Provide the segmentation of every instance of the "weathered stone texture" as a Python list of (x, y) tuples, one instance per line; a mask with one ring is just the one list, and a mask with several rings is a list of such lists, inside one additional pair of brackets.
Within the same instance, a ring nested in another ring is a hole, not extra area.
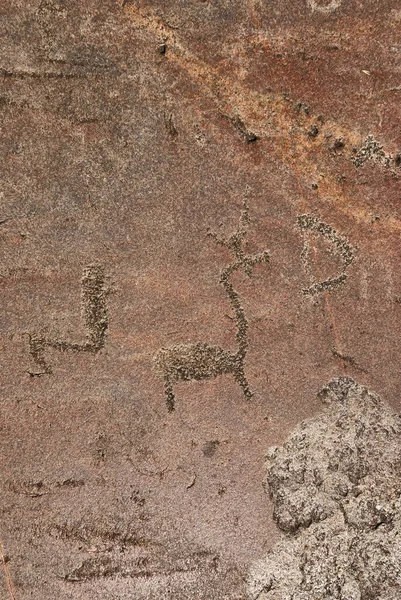
[(317, 600), (323, 598), (345, 600), (362, 600), (366, 599), (387, 600), (399, 598), (401, 591), (401, 463), (400, 459), (401, 439), (401, 417), (382, 402), (379, 397), (349, 378), (334, 379), (319, 395), (328, 405), (322, 414), (301, 424), (281, 447), (270, 448), (268, 453), (266, 486), (274, 505), (274, 519), (280, 529), (285, 533), (270, 552), (267, 558), (254, 566), (250, 580), (250, 598), (264, 600)]
[[(399, 410), (401, 345), (400, 204), (400, 9), (398, 0), (234, 0), (79, 0), (3, 0), (0, 4), (0, 271), (1, 301), (0, 536), (8, 562), (4, 561), (0, 598), (11, 580), (17, 600), (170, 599), (243, 600), (249, 565), (266, 554), (278, 536), (262, 486), (264, 449), (281, 443), (298, 423), (321, 409), (314, 393), (333, 377), (350, 374)], [(203, 370), (174, 365), (174, 412), (165, 379), (153, 367), (166, 348), (202, 349)], [(244, 205), (249, 206), (245, 237), (237, 236)], [(246, 257), (269, 256), (249, 270)], [(220, 277), (234, 258), (242, 267)]]

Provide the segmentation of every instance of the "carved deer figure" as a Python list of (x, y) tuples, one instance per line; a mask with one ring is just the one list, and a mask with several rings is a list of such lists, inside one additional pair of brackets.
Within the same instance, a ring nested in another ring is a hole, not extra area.
[(248, 323), (238, 294), (234, 289), (230, 279), (232, 274), (236, 271), (242, 270), (251, 278), (254, 265), (262, 262), (269, 263), (269, 255), (267, 251), (254, 255), (244, 253), (243, 246), (250, 221), (249, 216), (249, 207), (245, 201), (243, 211), (241, 215), (238, 230), (228, 238), (221, 237), (214, 233), (207, 234), (215, 239), (218, 244), (226, 247), (232, 252), (234, 261), (221, 271), (219, 281), (225, 291), (234, 314), (237, 331), (236, 336), (237, 351), (226, 350), (218, 346), (200, 342), (189, 344), (180, 344), (160, 349), (154, 357), (155, 369), (164, 380), (167, 406), (170, 413), (175, 407), (174, 384), (180, 381), (200, 380), (213, 378), (223, 374), (232, 374), (244, 393), (245, 397), (249, 399), (252, 395), (244, 370), (244, 364), (248, 346)]

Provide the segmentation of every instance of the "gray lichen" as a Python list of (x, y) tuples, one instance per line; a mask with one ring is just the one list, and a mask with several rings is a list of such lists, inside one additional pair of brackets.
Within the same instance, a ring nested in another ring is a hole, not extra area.
[(388, 154), (383, 150), (383, 146), (376, 141), (373, 135), (369, 134), (366, 138), (363, 145), (359, 150), (353, 159), (354, 165), (358, 167), (362, 166), (366, 161), (372, 160), (382, 165), (387, 168), (390, 167), (394, 157), (390, 154)]
[(401, 597), (401, 418), (375, 395), (349, 378), (341, 378), (331, 381), (319, 394), (326, 406), (325, 411), (317, 417), (301, 423), (281, 447), (268, 449), (266, 488), (274, 505), (274, 520), (284, 534), (265, 559), (253, 565), (249, 581), (249, 598), (263, 600), (394, 600)]

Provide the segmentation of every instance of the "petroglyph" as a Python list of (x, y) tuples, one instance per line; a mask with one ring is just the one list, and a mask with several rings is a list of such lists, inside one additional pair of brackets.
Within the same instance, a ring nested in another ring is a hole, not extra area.
[(209, 552), (195, 552), (190, 555), (177, 558), (174, 563), (166, 556), (165, 558), (159, 555), (153, 557), (146, 553), (142, 556), (129, 557), (126, 553), (122, 564), (121, 555), (112, 556), (108, 555), (93, 557), (86, 559), (76, 568), (65, 574), (64, 580), (69, 583), (83, 583), (98, 579), (116, 577), (123, 578), (142, 579), (156, 578), (161, 576), (168, 577), (179, 574), (203, 572), (207, 572), (212, 569), (216, 570), (218, 565), (218, 557)]
[(64, 351), (87, 352), (96, 354), (104, 347), (106, 334), (108, 327), (108, 316), (106, 298), (108, 291), (105, 285), (105, 279), (104, 268), (99, 265), (90, 265), (84, 269), (81, 283), (82, 295), (82, 311), (86, 332), (86, 341), (82, 343), (77, 343), (45, 337), (35, 333), (29, 334), (29, 351), (39, 371), (28, 371), (31, 376), (39, 376), (52, 373), (52, 369), (46, 360), (45, 355), (46, 349), (51, 348)]
[[(340, 236), (334, 228), (319, 220), (316, 216), (305, 214), (298, 217), (298, 225), (304, 233), (304, 246), (301, 255), (305, 270), (309, 275), (313, 282), (310, 287), (303, 289), (303, 294), (313, 296), (322, 292), (329, 291), (344, 283), (347, 278), (346, 270), (354, 259), (356, 251), (344, 237)], [(329, 243), (334, 252), (340, 257), (343, 264), (343, 270), (338, 276), (319, 282), (315, 282), (309, 258), (310, 248), (310, 244), (308, 232), (319, 233)]]
[(162, 543), (138, 533), (143, 527), (136, 521), (131, 522), (106, 515), (97, 518), (89, 514), (85, 519), (75, 522), (54, 524), (50, 531), (50, 538), (62, 541), (66, 544), (79, 547), (78, 564), (64, 573), (62, 579), (68, 584), (86, 584), (98, 579), (119, 578), (129, 578), (137, 580), (162, 577), (169, 578), (174, 575), (182, 576), (188, 573), (204, 573), (216, 571), (220, 563), (219, 555), (204, 548), (193, 548), (188, 552), (166, 548)]
[(84, 480), (70, 478), (64, 480), (51, 482), (47, 483), (41, 480), (33, 482), (34, 481), (17, 482), (11, 481), (7, 482), (7, 489), (15, 494), (28, 496), (32, 498), (37, 498), (55, 492), (59, 490), (75, 488), (84, 486), (85, 484)]
[(94, 517), (88, 517), (77, 522), (67, 522), (56, 524), (51, 528), (50, 532), (51, 538), (60, 539), (65, 542), (82, 545), (84, 550), (88, 551), (93, 548), (99, 551), (110, 550), (116, 550), (116, 552), (121, 553), (130, 548), (149, 548), (153, 545), (150, 540), (137, 532), (133, 524), (128, 525), (117, 518), (113, 518), (109, 516), (102, 516), (102, 518), (95, 522)]
[(321, 4), (322, 0), (307, 0), (308, 5), (314, 13), (314, 11), (325, 13), (329, 13), (334, 12), (341, 6), (342, 0), (332, 0), (327, 4), (322, 3)]
[(319, 600), (325, 598), (344, 600), (395, 600), (401, 596), (401, 418), (376, 395), (349, 378), (342, 377), (331, 381), (319, 394), (326, 407), (322, 415), (301, 423), (282, 446), (270, 448), (268, 452), (266, 488), (274, 505), (274, 519), (278, 527), (285, 532), (266, 558), (253, 565), (249, 581), (249, 599), (254, 600)]
[(244, 209), (240, 218), (239, 229), (228, 238), (221, 237), (214, 233), (209, 232), (210, 236), (214, 238), (218, 244), (226, 247), (232, 252), (234, 261), (221, 271), (219, 281), (225, 291), (235, 317), (237, 352), (228, 350), (202, 342), (191, 344), (180, 344), (170, 347), (160, 349), (154, 358), (155, 369), (164, 380), (167, 405), (169, 412), (174, 410), (175, 399), (173, 388), (175, 382), (208, 379), (224, 374), (233, 374), (247, 399), (253, 396), (243, 369), (248, 347), (248, 323), (238, 294), (234, 289), (230, 279), (231, 275), (236, 271), (241, 270), (251, 278), (254, 265), (264, 262), (269, 263), (269, 255), (267, 251), (254, 255), (245, 253), (243, 247), (250, 221), (248, 204), (244, 203)]

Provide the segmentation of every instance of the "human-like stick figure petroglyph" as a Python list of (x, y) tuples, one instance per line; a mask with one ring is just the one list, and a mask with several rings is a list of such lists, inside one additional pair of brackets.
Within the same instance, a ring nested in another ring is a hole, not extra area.
[(82, 343), (74, 343), (43, 336), (33, 333), (29, 334), (29, 351), (35, 363), (40, 369), (39, 371), (28, 371), (31, 376), (38, 376), (52, 373), (51, 367), (47, 362), (45, 358), (45, 349), (52, 348), (64, 351), (71, 350), (77, 352), (87, 352), (96, 354), (104, 347), (106, 334), (108, 326), (108, 317), (106, 299), (108, 291), (105, 286), (105, 279), (104, 268), (99, 265), (90, 265), (84, 269), (81, 285), (82, 289), (82, 309), (86, 332), (86, 341)]
[(315, 215), (305, 214), (298, 217), (298, 225), (305, 234), (304, 239), (304, 246), (301, 256), (305, 269), (310, 275), (313, 278), (308, 258), (310, 248), (308, 232), (319, 233), (328, 242), (335, 253), (340, 257), (343, 264), (343, 270), (337, 277), (329, 278), (320, 282), (315, 282), (309, 287), (302, 290), (305, 295), (313, 296), (319, 293), (333, 289), (345, 282), (347, 278), (346, 270), (355, 258), (356, 251), (344, 237), (340, 236), (334, 228), (321, 221)]
[(160, 349), (154, 357), (155, 369), (164, 380), (167, 405), (169, 412), (174, 411), (175, 399), (173, 391), (174, 384), (179, 381), (184, 381), (208, 379), (224, 374), (233, 374), (247, 399), (253, 396), (243, 369), (248, 347), (248, 323), (238, 294), (234, 289), (230, 279), (232, 274), (236, 271), (242, 270), (251, 278), (254, 265), (264, 262), (269, 263), (269, 255), (267, 251), (255, 255), (245, 254), (243, 247), (250, 221), (248, 204), (244, 202), (244, 209), (241, 215), (238, 230), (228, 238), (221, 237), (214, 233), (208, 233), (220, 245), (224, 246), (232, 252), (234, 260), (221, 272), (219, 280), (225, 291), (235, 316), (237, 352), (235, 352), (202, 342), (190, 344), (180, 344), (170, 347)]

